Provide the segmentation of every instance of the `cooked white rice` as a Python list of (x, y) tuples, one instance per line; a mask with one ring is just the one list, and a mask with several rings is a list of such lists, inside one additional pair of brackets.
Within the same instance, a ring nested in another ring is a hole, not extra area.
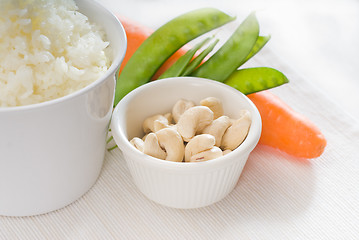
[(87, 17), (77, 11), (77, 6), (73, 0), (0, 0), (0, 107), (20, 106), (47, 101), (67, 95), (84, 87), (96, 80), (108, 69), (110, 62), (107, 52), (109, 43), (104, 40), (105, 36), (99, 27), (89, 22)]

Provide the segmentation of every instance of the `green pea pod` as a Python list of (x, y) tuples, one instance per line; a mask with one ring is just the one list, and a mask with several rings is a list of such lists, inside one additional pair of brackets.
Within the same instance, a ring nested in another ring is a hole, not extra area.
[(191, 74), (195, 69), (195, 68), (199, 66), (205, 57), (213, 50), (215, 46), (219, 41), (219, 39), (217, 39), (212, 43), (205, 49), (196, 57), (187, 65), (183, 73), (182, 72), (182, 76), (187, 76)]
[(170, 67), (161, 75), (160, 75), (158, 79), (161, 79), (171, 77), (176, 77), (181, 76), (184, 70), (191, 60), (196, 52), (206, 43), (212, 38), (207, 38), (197, 44), (192, 48), (189, 50), (182, 56)]
[(256, 42), (251, 51), (248, 55), (243, 63), (247, 61), (260, 51), (270, 39), (271, 38), (270, 35), (268, 36), (260, 36), (258, 37)]
[(146, 39), (128, 61), (117, 80), (114, 104), (116, 105), (127, 93), (150, 80), (151, 78), (164, 62), (176, 51), (181, 47), (193, 39), (207, 32), (217, 28), (235, 19), (235, 18), (215, 8), (202, 8), (181, 15), (169, 21), (158, 29)]
[(237, 70), (228, 77), (224, 82), (226, 84), (233, 87), (238, 90), (247, 95), (248, 94), (276, 87), (289, 82), (289, 81), (285, 75), (279, 71), (275, 69), (267, 67), (256, 67), (254, 68), (248, 68)]
[(231, 36), (217, 52), (210, 58), (193, 72), (191, 75), (192, 76), (207, 78), (223, 82), (233, 72), (240, 66), (241, 66), (252, 49), (255, 44), (259, 34), (259, 24), (254, 13), (251, 13), (240, 25)]

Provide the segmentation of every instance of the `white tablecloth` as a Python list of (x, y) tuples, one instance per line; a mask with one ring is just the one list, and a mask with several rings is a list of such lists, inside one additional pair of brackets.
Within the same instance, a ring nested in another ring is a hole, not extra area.
[(359, 145), (359, 124), (328, 95), (313, 85), (275, 55), (270, 48), (266, 48), (248, 64), (255, 66), (270, 66), (279, 69), (289, 77), (291, 83), (272, 90), (297, 111), (302, 113), (318, 125), (328, 140), (327, 148), (321, 157), (311, 160), (298, 160), (267, 147), (258, 146), (250, 156), (237, 185), (231, 194), (221, 201), (208, 207), (191, 210), (179, 210), (161, 206), (149, 200), (141, 194), (133, 182), (119, 148), (106, 153), (102, 172), (96, 184), (82, 197), (72, 204), (62, 209), (46, 214), (30, 217), (0, 217), (0, 239), (215, 239), (332, 239), (359, 239), (359, 163), (356, 150)]

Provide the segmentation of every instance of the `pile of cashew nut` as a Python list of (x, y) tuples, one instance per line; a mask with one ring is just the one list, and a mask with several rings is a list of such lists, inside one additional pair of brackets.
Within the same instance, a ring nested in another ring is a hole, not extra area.
[(181, 99), (176, 102), (171, 113), (153, 115), (143, 121), (143, 130), (145, 134), (144, 138), (135, 137), (129, 142), (143, 153), (160, 159), (177, 162), (194, 162), (210, 160), (224, 155), (232, 151), (236, 148), (243, 142), (247, 135), (251, 124), (251, 116), (249, 110), (241, 110), (239, 119), (231, 119), (227, 116), (223, 116), (223, 107), (221, 101), (217, 98), (211, 96), (200, 101), (200, 105), (196, 106), (192, 101)]

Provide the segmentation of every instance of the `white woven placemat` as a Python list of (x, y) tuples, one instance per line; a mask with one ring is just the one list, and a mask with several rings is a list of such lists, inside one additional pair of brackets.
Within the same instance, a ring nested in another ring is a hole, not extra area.
[(287, 74), (291, 83), (272, 90), (295, 109), (308, 117), (320, 127), (329, 142), (323, 155), (319, 158), (307, 161), (294, 159), (268, 147), (258, 146), (250, 156), (242, 175), (235, 189), (230, 195), (220, 202), (205, 208), (190, 210), (181, 210), (164, 207), (150, 201), (139, 192), (132, 181), (125, 162), (119, 149), (107, 153), (102, 172), (97, 182), (90, 191), (77, 201), (67, 207), (47, 214), (30, 217), (0, 217), (0, 239), (359, 239), (359, 164), (356, 150), (359, 145), (359, 125), (327, 96), (284, 64), (267, 48), (249, 64), (275, 67)]

